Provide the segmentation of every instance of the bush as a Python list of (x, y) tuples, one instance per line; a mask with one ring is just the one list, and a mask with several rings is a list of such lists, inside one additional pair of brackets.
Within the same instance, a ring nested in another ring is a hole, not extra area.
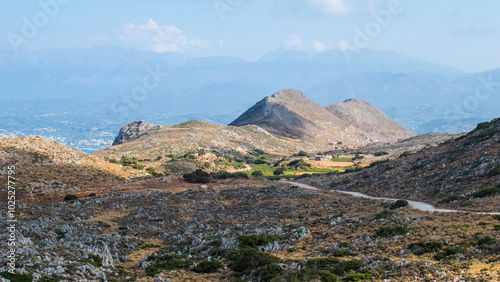
[(266, 253), (260, 252), (253, 248), (245, 248), (238, 251), (232, 256), (230, 258), (232, 261), (230, 265), (231, 270), (235, 271), (236, 273), (241, 274), (249, 273), (269, 264), (280, 262), (279, 258), (272, 255)]
[(285, 172), (281, 169), (277, 169), (273, 171), (273, 174), (276, 175), (283, 175), (284, 173)]
[(333, 255), (336, 257), (345, 257), (349, 255), (349, 251), (347, 250), (335, 250)]
[(409, 151), (404, 151), (399, 157), (399, 158), (403, 158), (414, 154), (413, 152)]
[(96, 193), (91, 193), (87, 196), (92, 197), (93, 197), (97, 196)]
[(397, 209), (403, 207), (405, 207), (409, 205), (408, 201), (404, 200), (397, 200), (396, 202), (390, 205), (390, 209), (392, 210)]
[(390, 154), (389, 153), (384, 151), (380, 151), (375, 153), (374, 152), (374, 156), (379, 157), (377, 156), (382, 156)]
[(154, 276), (163, 270), (167, 270), (184, 269), (188, 267), (187, 262), (181, 259), (181, 256), (177, 255), (166, 255), (158, 257), (153, 255), (149, 257), (149, 261), (157, 261), (148, 265), (145, 271), (147, 275)]
[(496, 240), (493, 238), (489, 236), (485, 236), (483, 237), (478, 239), (477, 241), (477, 245), (480, 246), (484, 246), (493, 244)]
[(22, 274), (15, 271), (14, 274), (11, 273), (7, 271), (2, 271), (4, 272), (0, 272), (0, 275), (4, 278), (11, 281), (22, 282), (29, 282), (33, 281), (32, 277), (27, 274)]
[(66, 196), (65, 194), (64, 201), (73, 201), (78, 199), (78, 197), (76, 195), (72, 194), (67, 194)]
[(299, 156), (303, 156), (308, 157), (309, 155), (307, 152), (303, 151), (299, 151), (297, 155)]
[(439, 260), (455, 258), (457, 256), (455, 256), (459, 251), (458, 249), (454, 248), (447, 248), (444, 252), (440, 252), (433, 256), (433, 258), (439, 261)]
[(377, 161), (370, 163), (369, 167), (374, 167), (381, 164), (386, 163), (390, 161), (391, 160), (388, 159), (384, 160)]
[(201, 273), (215, 273), (219, 270), (218, 269), (222, 268), (222, 264), (220, 261), (214, 260), (208, 261), (210, 260), (204, 260), (197, 265), (197, 266), (192, 269), (194, 272)]
[(233, 173), (232, 173), (231, 177), (234, 178), (243, 178), (245, 179), (250, 177), (244, 172), (235, 172)]
[(215, 179), (226, 179), (231, 178), (232, 174), (226, 171), (222, 171), (215, 173), (211, 173), (211, 177)]
[(264, 175), (262, 171), (254, 171), (250, 174), (254, 177), (263, 177)]
[(433, 253), (439, 251), (443, 246), (444, 245), (440, 242), (433, 241), (425, 243), (423, 242), (413, 243), (408, 246), (408, 249), (412, 250), (413, 249), (418, 249), (413, 253), (418, 256), (428, 253)]
[(270, 161), (263, 159), (257, 159), (252, 163), (256, 164), (271, 165), (272, 163)]
[(398, 235), (404, 235), (410, 231), (407, 227), (406, 225), (402, 226), (392, 226), (380, 227), (380, 228), (376, 230), (376, 236), (379, 237), (390, 237)]
[(486, 188), (478, 191), (472, 194), (473, 197), (479, 198), (483, 198), (489, 196), (496, 195), (494, 194), (500, 193), (500, 189), (498, 188), (492, 187), (490, 188)]
[(184, 180), (190, 183), (209, 183), (210, 181), (210, 174), (200, 169), (197, 169), (195, 172), (189, 173), (183, 175)]
[(251, 247), (264, 246), (275, 241), (276, 240), (276, 236), (272, 235), (260, 234), (262, 235), (242, 235), (238, 237), (237, 238), (240, 248), (247, 247)]
[(498, 165), (494, 167), (488, 174), (488, 176), (492, 177), (498, 175), (500, 175), (500, 165)]
[(395, 212), (385, 209), (379, 213), (375, 216), (375, 219), (382, 219), (391, 217), (394, 213)]
[(88, 258), (82, 259), (76, 261), (83, 263), (87, 263), (93, 266), (98, 268), (102, 266), (102, 260), (100, 256), (98, 255), (88, 254)]
[(292, 167), (296, 169), (306, 169), (311, 167), (311, 164), (308, 163), (301, 159), (297, 159), (299, 160), (294, 160), (290, 162), (289, 162), (287, 166)]
[(338, 281), (338, 277), (337, 276), (333, 274), (328, 271), (324, 270), (323, 270), (319, 272), (320, 280), (322, 282), (336, 282)]
[(284, 271), (278, 264), (273, 263), (272, 264), (268, 264), (264, 266), (260, 267), (256, 273), (260, 276), (260, 281), (270, 281), (275, 277), (285, 272)]

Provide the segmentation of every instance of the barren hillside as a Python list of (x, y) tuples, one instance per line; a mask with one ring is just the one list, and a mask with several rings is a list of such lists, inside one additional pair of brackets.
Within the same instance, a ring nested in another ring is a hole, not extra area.
[[(16, 187), (18, 192), (18, 199), (28, 201), (61, 200), (67, 193), (78, 193), (83, 189), (100, 186), (105, 186), (118, 183), (131, 177), (144, 174), (136, 170), (126, 169), (116, 164), (112, 164), (99, 157), (87, 154), (81, 151), (38, 136), (19, 137), (13, 136), (0, 136), (0, 160), (1, 174), (5, 174), (7, 166), (15, 166)], [(6, 185), (7, 177), (2, 177), (0, 185)]]
[(397, 159), (376, 164), (354, 173), (332, 176), (325, 176), (314, 179), (313, 183), (330, 189), (362, 192), (372, 196), (393, 197), (408, 199), (420, 200), (438, 205), (465, 210), (492, 211), (500, 211), (500, 118), (493, 121), (479, 124), (475, 130), (457, 139), (451, 139), (436, 147), (429, 146), (416, 153), (408, 152), (404, 153)]

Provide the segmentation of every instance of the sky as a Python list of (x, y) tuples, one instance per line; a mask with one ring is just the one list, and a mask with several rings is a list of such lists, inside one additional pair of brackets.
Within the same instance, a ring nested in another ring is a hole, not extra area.
[(453, 66), (467, 72), (481, 72), (500, 67), (500, 1), (494, 0), (471, 1), (467, 0), (448, 1), (414, 0), (181, 0), (99, 0), (58, 0), (16, 1), (0, 0), (0, 50), (12, 50), (58, 48), (77, 48), (106, 45), (160, 52), (180, 52), (194, 57), (207, 56), (231, 56), (256, 61), (265, 54), (278, 49), (302, 50), (311, 54), (333, 49), (347, 51), (365, 48), (394, 52), (436, 63)]

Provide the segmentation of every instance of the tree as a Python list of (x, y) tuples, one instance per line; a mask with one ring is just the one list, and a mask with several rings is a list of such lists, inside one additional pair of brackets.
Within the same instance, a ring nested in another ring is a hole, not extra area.
[(66, 196), (65, 194), (64, 201), (73, 201), (78, 199), (79, 198), (75, 195), (71, 194), (67, 194)]
[(210, 174), (209, 174), (201, 169), (197, 169), (195, 172), (189, 173), (183, 175), (184, 180), (190, 183), (209, 183), (210, 179)]
[(303, 156), (308, 157), (309, 155), (307, 152), (303, 151), (299, 151), (297, 155), (299, 156)]
[(280, 175), (284, 174), (284, 171), (281, 169), (277, 169), (273, 171), (273, 174), (276, 175)]
[(251, 174), (252, 176), (257, 177), (263, 177), (263, 175), (264, 175), (262, 171), (253, 171)]

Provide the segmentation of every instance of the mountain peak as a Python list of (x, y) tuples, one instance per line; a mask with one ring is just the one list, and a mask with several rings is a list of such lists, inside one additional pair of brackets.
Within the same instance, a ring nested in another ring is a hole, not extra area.
[(135, 121), (127, 125), (122, 127), (118, 135), (115, 139), (112, 145), (117, 145), (122, 144), (132, 139), (136, 139), (144, 135), (150, 134), (150, 133), (159, 131), (161, 128), (161, 126), (150, 123), (140, 120), (139, 121)]

